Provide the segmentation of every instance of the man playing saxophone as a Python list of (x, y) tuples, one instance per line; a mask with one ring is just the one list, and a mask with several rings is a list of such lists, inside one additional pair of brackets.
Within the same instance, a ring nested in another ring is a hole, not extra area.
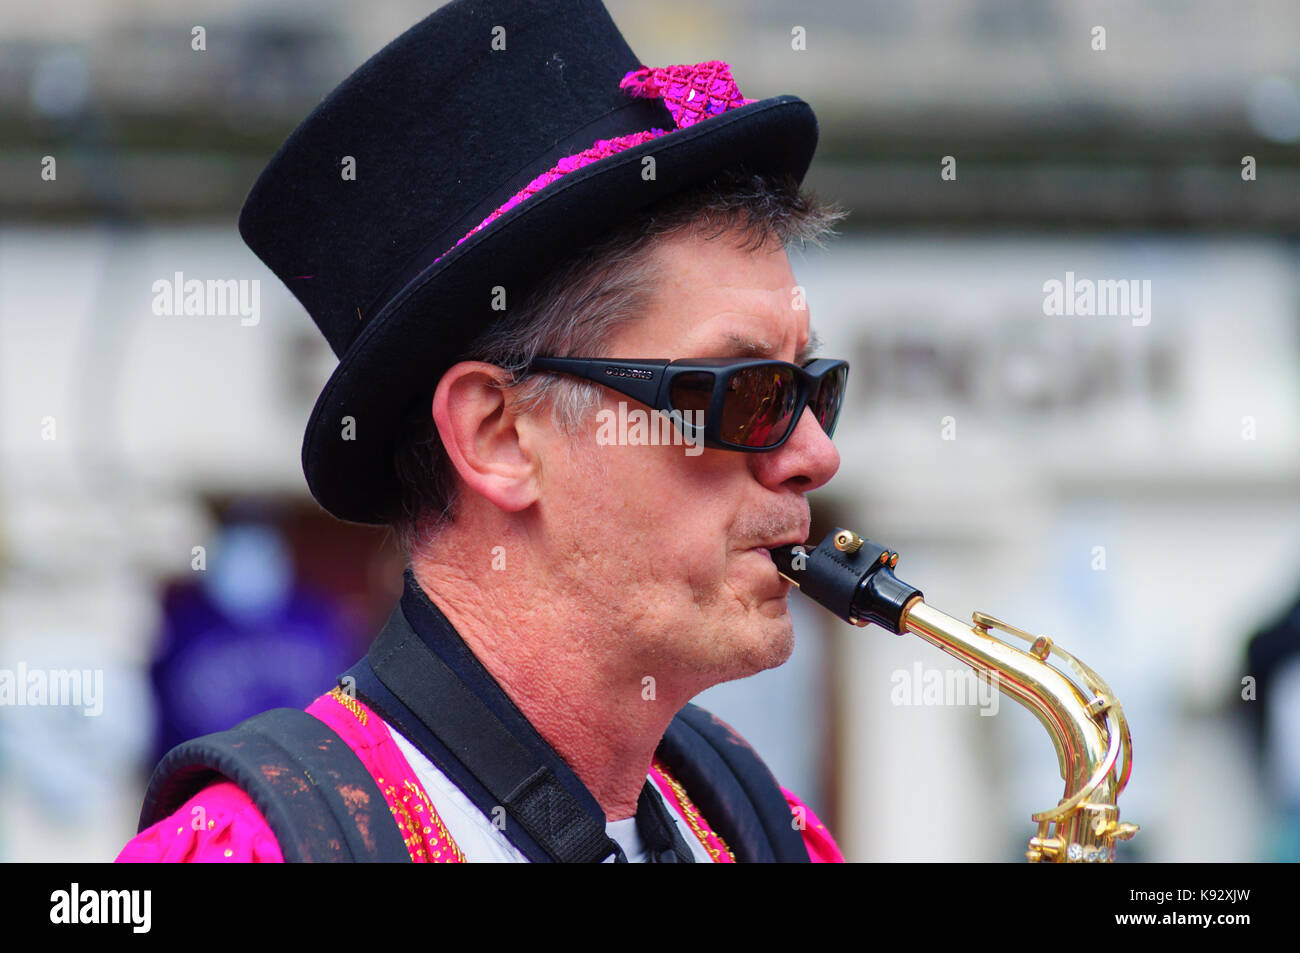
[[(808, 494), (833, 478), (840, 461), (832, 440), (848, 370), (846, 362), (814, 359), (816, 342), (785, 246), (823, 239), (837, 214), (799, 191), (818, 134), (811, 108), (793, 96), (746, 100), (723, 62), (648, 68), (637, 61), (598, 0), (455, 0), (388, 46), (334, 91), (281, 148), (251, 193), (239, 225), (248, 243), (301, 300), (341, 358), (308, 425), (302, 460), (313, 496), (339, 519), (391, 525), (410, 554), (403, 598), (368, 654), (308, 709), (309, 721), (286, 712), (178, 747), (154, 773), (138, 835), (120, 859), (705, 862), (843, 860), (826, 826), (730, 729), (688, 702), (706, 688), (783, 664), (794, 647), (788, 592), (769, 553), (808, 537)], [(685, 441), (601, 438), (601, 420), (633, 408), (669, 420)], [(298, 776), (298, 762), (315, 766), (299, 792), (280, 782)]]

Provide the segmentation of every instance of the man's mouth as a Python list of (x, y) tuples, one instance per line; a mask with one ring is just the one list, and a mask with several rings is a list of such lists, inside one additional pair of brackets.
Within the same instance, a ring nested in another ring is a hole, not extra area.
[(771, 558), (771, 550), (765, 546), (752, 547), (748, 552), (759, 554), (771, 569), (771, 581), (766, 581), (768, 570), (760, 570), (765, 579), (758, 589), (765, 597), (784, 600), (794, 586), (785, 578), (781, 576), (776, 563)]

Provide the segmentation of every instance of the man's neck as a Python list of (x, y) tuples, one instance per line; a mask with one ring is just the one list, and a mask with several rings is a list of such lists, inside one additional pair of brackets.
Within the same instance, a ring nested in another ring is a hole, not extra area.
[(563, 599), (529, 600), (524, 594), (546, 589), (520, 585), (520, 579), (500, 574), (503, 587), (490, 590), (457, 569), (454, 560), (414, 560), (412, 570), (423, 591), (436, 604), (471, 651), (546, 742), (565, 760), (603, 809), (609, 821), (633, 816), (653, 755), (675, 713), (698, 692), (709, 686), (630, 670), (614, 639), (626, 646), (638, 633), (617, 628), (588, 606), (568, 605)]

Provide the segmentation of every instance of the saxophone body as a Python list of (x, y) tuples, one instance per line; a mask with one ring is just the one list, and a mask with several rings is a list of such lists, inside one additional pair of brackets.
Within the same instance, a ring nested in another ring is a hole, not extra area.
[[(1032, 712), (1046, 730), (1055, 747), (1065, 791), (1056, 807), (1031, 815), (1038, 826), (1025, 854), (1030, 862), (1113, 862), (1117, 840), (1128, 840), (1139, 830), (1136, 825), (1120, 822), (1117, 802), (1131, 772), (1131, 738), (1120, 704), (1101, 677), (1045, 636), (1034, 636), (977, 611), (969, 624), (926, 605), (921, 592), (893, 576), (899, 555), (842, 528), (829, 535), (813, 552), (799, 545), (771, 551), (781, 575), (843, 620), (862, 627), (873, 622), (896, 634), (908, 631), (972, 667), (1002, 692)], [(1029, 644), (1024, 649), (992, 634), (996, 631)], [(1074, 673), (1072, 678), (1048, 661), (1058, 657)]]

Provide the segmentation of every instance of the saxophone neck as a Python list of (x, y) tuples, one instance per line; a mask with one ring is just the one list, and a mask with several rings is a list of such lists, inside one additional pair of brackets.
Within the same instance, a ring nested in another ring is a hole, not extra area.
[[(1004, 694), (1030, 711), (1047, 732), (1053, 744), (1065, 786), (1062, 800), (1056, 807), (1033, 815), (1040, 829), (1030, 845), (1030, 860), (1112, 861), (1116, 839), (1131, 838), (1138, 828), (1119, 822), (1118, 797), (1126, 785), (1131, 767), (1131, 743), (1128, 726), (1119, 702), (1097, 675), (1046, 637), (1030, 635), (977, 611), (967, 624), (916, 599), (905, 611), (904, 628), (984, 675)], [(1028, 652), (995, 636), (994, 629), (1030, 642)], [(1069, 664), (1079, 678), (1073, 680), (1048, 661), (1054, 654)]]

